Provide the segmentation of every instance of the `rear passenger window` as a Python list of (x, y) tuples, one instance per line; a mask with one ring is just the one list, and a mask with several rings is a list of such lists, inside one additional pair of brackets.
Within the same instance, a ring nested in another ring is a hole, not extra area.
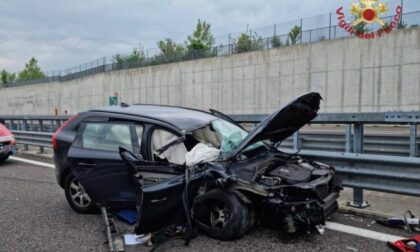
[(129, 124), (105, 123), (87, 123), (84, 128), (81, 136), (82, 140), (82, 148), (99, 150), (112, 151), (118, 151), (119, 145), (133, 152), (132, 136)]

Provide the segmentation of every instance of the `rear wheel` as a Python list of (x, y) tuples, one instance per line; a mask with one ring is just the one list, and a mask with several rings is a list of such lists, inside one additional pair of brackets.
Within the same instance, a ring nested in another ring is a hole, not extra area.
[(231, 191), (219, 189), (214, 189), (203, 195), (196, 198), (193, 208), (194, 218), (200, 231), (213, 238), (221, 240), (231, 240), (240, 238), (248, 231), (250, 224), (250, 220), (249, 211), (245, 203), (241, 200)]
[(83, 187), (79, 182), (74, 176), (72, 173), (68, 174), (65, 181), (65, 185), (64, 187), (66, 198), (69, 204), (76, 212), (81, 213), (92, 213), (96, 211), (97, 209), (94, 202), (93, 202), (89, 196), (85, 191)]
[(5, 161), (9, 158), (9, 154), (6, 154), (8, 155), (2, 156), (0, 158), (0, 163), (6, 162)]

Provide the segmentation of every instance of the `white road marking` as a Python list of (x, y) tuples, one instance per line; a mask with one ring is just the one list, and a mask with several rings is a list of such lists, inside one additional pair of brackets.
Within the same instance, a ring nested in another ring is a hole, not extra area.
[(13, 160), (21, 162), (23, 162), (31, 164), (45, 167), (50, 168), (54, 168), (56, 167), (52, 164), (47, 163), (43, 162), (36, 161), (28, 159), (26, 159), (18, 157), (11, 156), (10, 159)]
[(381, 241), (385, 242), (392, 241), (392, 242), (398, 240), (407, 238), (403, 237), (382, 233), (361, 228), (350, 226), (338, 223), (330, 222), (326, 222), (326, 224), (325, 228), (332, 230), (350, 234), (367, 238)]

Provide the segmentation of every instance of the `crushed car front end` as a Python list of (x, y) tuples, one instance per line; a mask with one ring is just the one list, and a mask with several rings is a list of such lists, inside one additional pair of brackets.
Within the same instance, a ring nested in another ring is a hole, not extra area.
[(258, 204), (260, 210), (262, 222), (268, 226), (277, 227), (286, 227), (285, 230), (290, 233), (293, 233), (300, 229), (309, 231), (314, 227), (321, 225), (325, 225), (325, 218), (335, 211), (338, 207), (337, 201), (341, 187), (336, 174), (318, 178), (306, 184), (286, 186), (280, 189), (269, 190), (269, 195)]
[(299, 230), (309, 231), (315, 227), (325, 224), (325, 218), (335, 211), (338, 207), (337, 200), (342, 186), (340, 180), (333, 167), (321, 163), (304, 160), (298, 156), (292, 156), (279, 152), (268, 152), (252, 160), (240, 161), (230, 164), (228, 170), (231, 175), (235, 177), (237, 182), (232, 184), (231, 187), (241, 192), (249, 198), (250, 198), (259, 220), (262, 225), (287, 231), (293, 233)]
[[(268, 116), (252, 130), (248, 132), (232, 120), (214, 120), (200, 132), (192, 131), (193, 136), (199, 135), (206, 144), (218, 147), (221, 152), (221, 157), (216, 163), (224, 168), (217, 168), (217, 165), (210, 165), (209, 172), (220, 175), (209, 179), (217, 183), (207, 183), (207, 186), (216, 184), (220, 188), (240, 193), (243, 202), (247, 205), (251, 212), (255, 212), (257, 222), (265, 226), (276, 228), (292, 233), (301, 230), (308, 231), (317, 227), (322, 233), (322, 227), (325, 223), (325, 218), (337, 209), (337, 199), (342, 188), (340, 181), (333, 167), (321, 163), (305, 160), (298, 156), (284, 153), (278, 149), (282, 142), (316, 117), (322, 99), (317, 92), (304, 95)], [(208, 191), (214, 190), (213, 186), (209, 187)], [(214, 140), (222, 139), (218, 142)]]

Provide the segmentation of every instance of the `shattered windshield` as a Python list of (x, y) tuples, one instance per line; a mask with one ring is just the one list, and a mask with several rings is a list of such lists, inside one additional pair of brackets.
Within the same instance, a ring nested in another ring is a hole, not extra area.
[[(228, 153), (232, 151), (238, 147), (241, 142), (245, 139), (248, 134), (248, 132), (237, 126), (227, 121), (221, 119), (217, 119), (211, 122), (211, 126), (216, 133), (220, 134), (219, 138), (220, 140), (220, 149), (222, 153)], [(264, 145), (261, 141), (251, 145), (246, 148), (245, 151), (252, 150)]]
[[(213, 147), (219, 149), (223, 156), (235, 150), (248, 135), (248, 132), (236, 125), (222, 119), (215, 119), (205, 126), (191, 131), (189, 135), (193, 137), (193, 139), (187, 138), (185, 142), (188, 150), (192, 149), (196, 144), (201, 143), (205, 144), (209, 147)], [(246, 152), (253, 150), (266, 145), (260, 141), (249, 146), (243, 151)]]

